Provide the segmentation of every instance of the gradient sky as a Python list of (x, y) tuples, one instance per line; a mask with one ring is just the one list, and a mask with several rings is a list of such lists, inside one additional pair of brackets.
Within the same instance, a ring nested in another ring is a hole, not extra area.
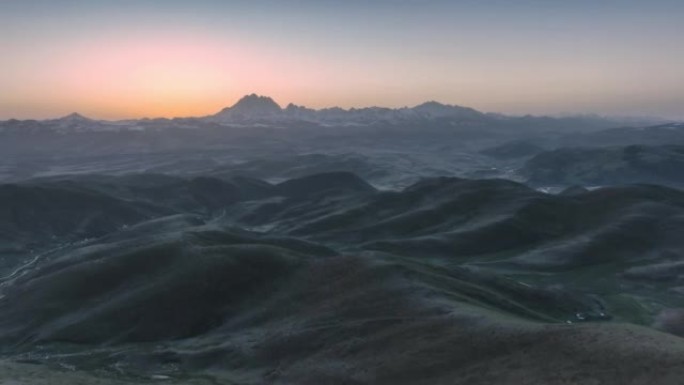
[(136, 117), (207, 115), (233, 103), (242, 95), (253, 92), (274, 97), (281, 104), (293, 103), (313, 107), (409, 106), (430, 100), (513, 114), (549, 114), (594, 113), (629, 116), (651, 115), (684, 120), (684, 0), (563, 0), (346, 0), (157, 1), (139, 0), (0, 0), (0, 119), (57, 117), (75, 111), (92, 117), (112, 119)]

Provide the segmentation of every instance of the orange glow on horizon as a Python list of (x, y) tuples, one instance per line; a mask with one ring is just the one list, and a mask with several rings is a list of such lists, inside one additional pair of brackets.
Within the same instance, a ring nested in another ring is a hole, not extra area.
[(400, 5), (389, 2), (330, 2), (182, 1), (157, 2), (149, 0), (121, 1), (0, 1), (0, 120), (53, 118), (76, 112), (95, 118), (113, 119), (210, 115), (252, 93), (269, 96), (282, 106), (292, 103), (312, 108), (409, 107), (431, 100), (513, 115), (591, 113), (634, 116), (648, 115), (682, 119), (684, 100), (684, 52), (680, 48), (681, 24), (677, 18), (684, 6), (670, 0), (660, 2), (664, 6), (635, 2), (618, 7), (600, 2), (570, 2), (544, 5), (445, 1), (406, 2)]
[(674, 80), (667, 83), (643, 84), (639, 82), (626, 83), (610, 66), (596, 67), (581, 61), (562, 63), (565, 72), (574, 76), (559, 79), (551, 69), (562, 68), (557, 60), (538, 61), (540, 68), (530, 67), (525, 59), (480, 63), (476, 57), (466, 57), (457, 63), (432, 61), (428, 58), (416, 57), (405, 59), (389, 56), (367, 60), (365, 55), (328, 56), (287, 45), (274, 45), (263, 42), (205, 34), (142, 33), (135, 31), (128, 35), (117, 34), (93, 39), (82, 37), (66, 40), (57, 38), (41, 49), (25, 46), (11, 46), (17, 54), (4, 59), (0, 80), (4, 90), (0, 95), (0, 118), (39, 119), (61, 117), (74, 111), (96, 119), (111, 119), (204, 116), (213, 114), (234, 103), (244, 95), (254, 93), (270, 96), (283, 107), (289, 102), (313, 108), (338, 106), (343, 108), (372, 106), (395, 107), (413, 106), (429, 100), (463, 105), (481, 110), (515, 114), (528, 113), (586, 112), (620, 110), (628, 95), (632, 95), (632, 105), (639, 107), (655, 94), (662, 100), (676, 100), (680, 87), (675, 75), (663, 71), (662, 78)]
[[(41, 109), (43, 117), (54, 117), (75, 111), (98, 118), (111, 119), (162, 117), (200, 116), (212, 114), (233, 103), (246, 93), (256, 92), (293, 100), (298, 90), (289, 88), (292, 81), (304, 85), (323, 82), (324, 74), (312, 68), (310, 61), (293, 53), (261, 47), (257, 50), (255, 44), (205, 36), (175, 36), (167, 34), (139, 39), (114, 38), (94, 41), (81, 39), (74, 44), (49, 52), (41, 52), (31, 57), (30, 63), (15, 63), (19, 76), (33, 77), (41, 86), (28, 89), (23, 88), (19, 80), (11, 98), (14, 111), (28, 110), (29, 102), (34, 111)], [(45, 63), (50, 63), (50, 71), (44, 71)]]

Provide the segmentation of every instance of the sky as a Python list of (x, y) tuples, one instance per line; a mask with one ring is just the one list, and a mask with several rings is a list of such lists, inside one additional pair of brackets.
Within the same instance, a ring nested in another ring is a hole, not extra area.
[(235, 103), (242, 95), (254, 93), (271, 96), (282, 105), (290, 103), (312, 107), (412, 106), (430, 100), (466, 106), (489, 112), (561, 115), (581, 113), (621, 116), (653, 116), (684, 120), (684, 0), (564, 0), (298, 0), (194, 0), (190, 1), (110, 0), (0, 0), (0, 119), (51, 118), (77, 112), (95, 118), (110, 119), (209, 115)]

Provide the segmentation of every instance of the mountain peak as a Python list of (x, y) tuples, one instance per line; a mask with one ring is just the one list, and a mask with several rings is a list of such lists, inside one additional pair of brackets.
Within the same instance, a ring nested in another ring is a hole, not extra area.
[(281, 114), (283, 111), (279, 105), (271, 98), (266, 96), (261, 96), (253, 93), (243, 97), (236, 103), (233, 106), (225, 108), (214, 117), (221, 119), (238, 120), (257, 120), (272, 117)]
[(78, 113), (74, 112), (61, 118), (59, 118), (59, 120), (66, 121), (88, 121), (92, 120)]
[(272, 112), (281, 111), (281, 107), (270, 97), (266, 96), (262, 96), (252, 93), (254, 94), (247, 95), (243, 97), (234, 105), (230, 108), (233, 110), (249, 110), (268, 111)]
[(412, 110), (422, 115), (433, 117), (476, 117), (483, 114), (471, 108), (454, 105), (443, 104), (436, 101), (428, 101), (413, 108)]

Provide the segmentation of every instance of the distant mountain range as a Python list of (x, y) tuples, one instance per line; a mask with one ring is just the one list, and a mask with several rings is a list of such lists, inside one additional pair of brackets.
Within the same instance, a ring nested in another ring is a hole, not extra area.
[(624, 119), (587, 115), (566, 117), (526, 116), (510, 116), (492, 113), (484, 113), (468, 107), (444, 104), (434, 101), (429, 101), (414, 107), (393, 108), (375, 107), (343, 109), (338, 107), (326, 108), (318, 110), (290, 104), (283, 108), (270, 97), (253, 94), (245, 96), (232, 106), (225, 108), (213, 115), (202, 117), (139, 119), (112, 121), (91, 119), (77, 113), (73, 113), (59, 119), (39, 120), (15, 120), (0, 121), (0, 131), (18, 129), (22, 131), (47, 128), (59, 132), (106, 131), (137, 131), (164, 127), (183, 128), (196, 128), (205, 124), (235, 126), (288, 126), (296, 124), (327, 126), (413, 125), (424, 122), (439, 122), (463, 126), (517, 125), (531, 128), (568, 129), (579, 131), (626, 126), (635, 127), (664, 123), (654, 119)]
[(218, 123), (254, 122), (302, 121), (322, 124), (343, 125), (347, 124), (356, 125), (365, 125), (380, 122), (400, 122), (442, 118), (453, 119), (483, 119), (489, 115), (470, 108), (451, 105), (446, 105), (433, 101), (427, 102), (412, 108), (407, 107), (396, 109), (376, 107), (344, 109), (336, 107), (317, 110), (292, 104), (283, 109), (273, 99), (268, 97), (251, 94), (240, 99), (235, 105), (226, 108), (215, 115), (205, 118)]

